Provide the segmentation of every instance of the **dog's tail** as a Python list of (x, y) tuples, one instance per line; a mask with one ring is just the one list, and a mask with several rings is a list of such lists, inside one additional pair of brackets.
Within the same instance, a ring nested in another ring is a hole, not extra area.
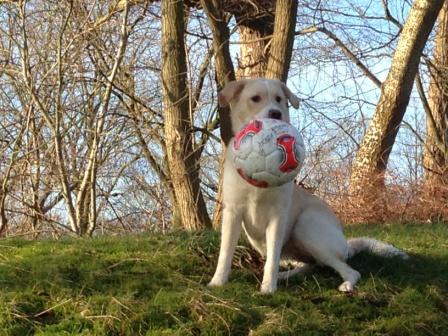
[(364, 237), (359, 237), (357, 238), (352, 238), (347, 241), (349, 249), (348, 250), (348, 258), (350, 258), (357, 254), (361, 252), (368, 252), (372, 254), (384, 257), (398, 257), (404, 259), (408, 259), (409, 257), (406, 253), (397, 248), (392, 245), (372, 238)]

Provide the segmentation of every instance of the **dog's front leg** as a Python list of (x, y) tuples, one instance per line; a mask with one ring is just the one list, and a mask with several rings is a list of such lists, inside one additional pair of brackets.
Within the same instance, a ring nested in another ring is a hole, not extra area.
[(281, 254), (283, 243), (285, 227), (284, 219), (281, 216), (272, 220), (269, 224), (266, 230), (266, 260), (264, 268), (264, 273), (262, 282), (261, 287), (261, 292), (266, 294), (275, 292), (277, 288), (279, 266)]
[(236, 209), (224, 208), (223, 213), (223, 219), (221, 231), (221, 244), (217, 267), (214, 275), (208, 286), (213, 287), (220, 286), (227, 282), (231, 267), (233, 255), (240, 235), (242, 224), (242, 214)]

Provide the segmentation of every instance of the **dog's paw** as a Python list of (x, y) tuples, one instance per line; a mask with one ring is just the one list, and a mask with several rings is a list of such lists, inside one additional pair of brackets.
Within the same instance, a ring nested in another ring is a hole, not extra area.
[(277, 289), (277, 285), (274, 283), (262, 283), (260, 291), (263, 294), (270, 294), (274, 293)]
[(207, 287), (211, 288), (215, 287), (219, 287), (225, 284), (226, 281), (222, 279), (217, 278), (213, 278), (207, 285)]
[(342, 283), (338, 288), (339, 291), (347, 293), (353, 292), (354, 288), (353, 284), (349, 281), (346, 281)]

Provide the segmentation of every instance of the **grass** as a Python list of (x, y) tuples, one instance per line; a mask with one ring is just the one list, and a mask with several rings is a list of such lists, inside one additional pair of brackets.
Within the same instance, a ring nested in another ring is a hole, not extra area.
[(219, 246), (219, 234), (212, 232), (190, 234), (182, 232), (165, 235), (146, 235), (53, 241), (0, 240), (0, 335), (259, 335), (448, 335), (448, 223), (368, 226), (351, 226), (346, 229), (347, 236), (366, 235), (389, 241), (411, 253), (411, 260), (386, 259), (362, 254), (349, 261), (351, 265), (362, 273), (362, 278), (355, 294), (340, 294), (336, 289), (341, 280), (334, 272), (326, 268), (320, 268), (303, 278), (295, 278), (280, 284), (277, 294), (264, 296), (258, 293), (261, 261), (253, 255), (245, 242), (239, 247), (237, 256), (234, 269), (229, 284), (217, 289), (205, 288), (213, 273)]

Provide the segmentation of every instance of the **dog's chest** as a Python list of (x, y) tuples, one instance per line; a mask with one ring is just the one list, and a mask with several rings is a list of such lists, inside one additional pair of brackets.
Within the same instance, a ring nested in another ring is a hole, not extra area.
[(224, 206), (237, 212), (241, 217), (243, 221), (245, 230), (250, 239), (264, 241), (265, 237), (266, 228), (272, 220), (287, 213), (289, 208), (293, 184), (286, 184), (280, 187), (270, 188), (266, 189), (252, 186), (239, 176), (236, 171), (231, 162), (231, 155), (227, 154), (226, 161), (224, 167), (224, 178), (223, 182), (224, 198)]
[(260, 199), (256, 201), (255, 200), (246, 202), (242, 212), (244, 230), (249, 237), (254, 240), (265, 241), (265, 237), (266, 229), (270, 221), (277, 215), (274, 213), (275, 209), (273, 209), (271, 204), (270, 204)]
[(236, 210), (241, 216), (246, 234), (253, 240), (265, 242), (265, 235), (267, 226), (274, 220), (288, 213), (289, 203), (288, 195), (290, 194), (288, 186), (265, 189), (254, 187), (250, 185), (238, 176), (239, 182), (230, 184), (224, 186), (224, 205)]

